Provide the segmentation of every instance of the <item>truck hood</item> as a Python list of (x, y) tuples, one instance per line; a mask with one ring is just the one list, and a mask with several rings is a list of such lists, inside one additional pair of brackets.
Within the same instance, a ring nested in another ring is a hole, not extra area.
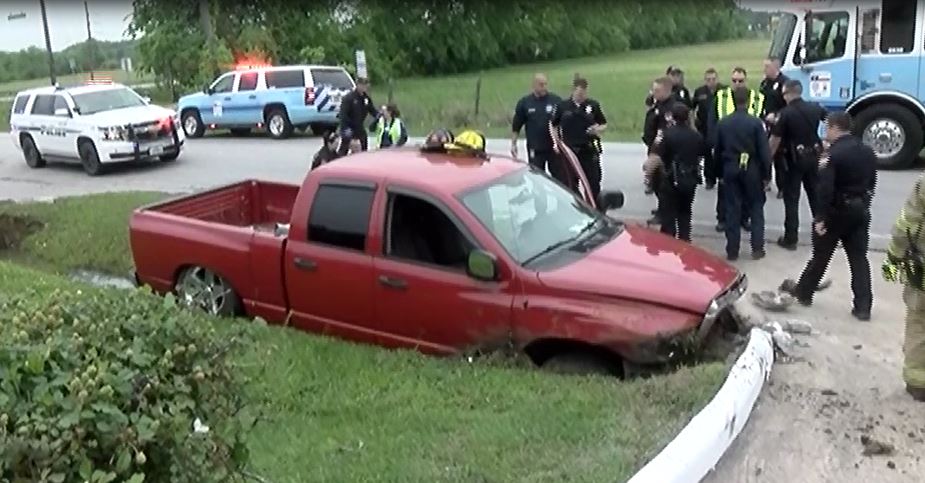
[(628, 299), (651, 303), (696, 313), (705, 313), (712, 300), (731, 285), (738, 277), (737, 269), (719, 258), (701, 249), (645, 228), (634, 226), (626, 226), (624, 232), (606, 244), (597, 248), (578, 261), (556, 270), (537, 273), (541, 284), (561, 289), (608, 297)]
[(82, 120), (92, 123), (98, 127), (107, 127), (118, 126), (148, 122), (174, 116), (174, 111), (166, 108), (154, 105), (145, 105), (100, 112), (85, 116), (80, 116)]

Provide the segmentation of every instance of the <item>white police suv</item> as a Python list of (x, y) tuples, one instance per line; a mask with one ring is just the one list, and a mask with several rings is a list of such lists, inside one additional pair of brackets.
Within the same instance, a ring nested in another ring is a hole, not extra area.
[(33, 168), (43, 168), (48, 160), (80, 162), (89, 175), (94, 176), (103, 173), (106, 167), (116, 162), (146, 160), (174, 161), (179, 157), (185, 138), (174, 111), (154, 105), (131, 89), (118, 83), (61, 88), (56, 86), (32, 89), (20, 92), (14, 99), (10, 122), (12, 142), (22, 150), (27, 164)]

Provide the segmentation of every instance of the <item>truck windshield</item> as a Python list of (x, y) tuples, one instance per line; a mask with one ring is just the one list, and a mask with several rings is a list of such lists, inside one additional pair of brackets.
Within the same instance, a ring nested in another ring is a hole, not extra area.
[(781, 13), (778, 18), (778, 22), (773, 35), (769, 52), (769, 57), (780, 59), (782, 62), (786, 58), (797, 21), (796, 15), (789, 13)]
[(90, 115), (101, 112), (145, 105), (144, 101), (132, 91), (126, 88), (117, 88), (90, 92), (73, 95), (73, 99), (78, 111), (82, 115)]
[(492, 234), (513, 258), (520, 264), (524, 264), (552, 246), (572, 240), (586, 233), (591, 234), (589, 228), (603, 216), (586, 205), (577, 197), (560, 185), (543, 175), (526, 168), (505, 176), (494, 183), (463, 195), (461, 201)]

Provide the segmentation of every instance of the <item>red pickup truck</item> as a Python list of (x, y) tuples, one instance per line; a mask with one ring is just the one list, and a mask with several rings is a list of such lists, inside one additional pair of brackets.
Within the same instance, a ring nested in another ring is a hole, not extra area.
[[(395, 348), (411, 348), (435, 355), (465, 354), (512, 347), (526, 352), (537, 364), (582, 364), (618, 370), (617, 362), (643, 364), (667, 362), (679, 354), (679, 346), (701, 341), (714, 322), (746, 289), (746, 278), (726, 262), (698, 248), (641, 227), (625, 225), (592, 208), (596, 200), (583, 199), (521, 161), (501, 156), (486, 159), (449, 153), (432, 153), (411, 149), (392, 149), (357, 154), (310, 171), (301, 186), (251, 180), (143, 207), (133, 213), (129, 230), (138, 283), (219, 315), (244, 314), (322, 334)], [(603, 195), (603, 209), (619, 207), (623, 196)]]

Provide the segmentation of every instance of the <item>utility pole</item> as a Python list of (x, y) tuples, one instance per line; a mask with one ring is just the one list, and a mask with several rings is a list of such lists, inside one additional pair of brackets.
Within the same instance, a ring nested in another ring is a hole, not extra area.
[(51, 85), (55, 85), (57, 81), (55, 74), (54, 59), (48, 26), (45, 2), (44, 0), (39, 0), (41, 10), (47, 54), (48, 54), (49, 68), (50, 79)]
[(88, 7), (88, 2), (85, 0), (84, 3), (86, 20), (87, 34), (87, 48), (89, 59), (88, 65), (90, 72), (90, 80), (93, 81), (94, 79), (93, 67), (94, 63), (94, 50), (93, 41), (91, 33), (91, 29), (89, 12)]
[(198, 4), (199, 8), (199, 15), (202, 29), (207, 40), (211, 41), (214, 37), (214, 31), (211, 18), (209, 0), (199, 0)]

